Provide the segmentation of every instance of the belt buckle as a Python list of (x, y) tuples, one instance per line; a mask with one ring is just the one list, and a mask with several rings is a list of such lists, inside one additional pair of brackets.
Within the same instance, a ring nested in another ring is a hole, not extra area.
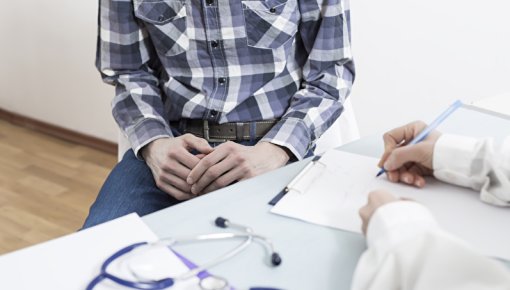
[(210, 132), (208, 120), (203, 120), (203, 135), (205, 140), (212, 143), (222, 143), (228, 141), (225, 139), (220, 139), (210, 138)]

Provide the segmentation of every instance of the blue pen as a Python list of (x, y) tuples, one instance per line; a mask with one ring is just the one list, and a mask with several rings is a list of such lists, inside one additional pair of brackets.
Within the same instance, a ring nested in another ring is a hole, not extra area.
[[(457, 109), (462, 106), (462, 102), (459, 100), (457, 100), (446, 110), (440, 115), (422, 131), (410, 142), (406, 145), (413, 145), (418, 143), (424, 140), (429, 134), (432, 131), (436, 128), (452, 113)], [(387, 171), (385, 171), (384, 167), (378, 172), (379, 173), (375, 176), (378, 177)]]

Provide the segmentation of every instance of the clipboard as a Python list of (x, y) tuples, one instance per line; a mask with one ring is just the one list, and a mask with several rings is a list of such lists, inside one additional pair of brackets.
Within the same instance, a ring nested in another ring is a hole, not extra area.
[(320, 163), (321, 156), (314, 156), (312, 160), (291, 180), (288, 185), (277, 194), (274, 198), (270, 200), (268, 204), (273, 206), (277, 204), (287, 193), (291, 191), (295, 191), (303, 193), (306, 191), (306, 184), (304, 184), (305, 180), (309, 180), (311, 177), (315, 176), (321, 172), (325, 168), (324, 164)]
[(442, 228), (469, 243), (482, 254), (489, 256), (510, 260), (510, 232), (500, 230), (510, 224), (510, 216), (507, 208), (495, 206), (481, 202), (479, 194), (471, 189), (452, 185), (433, 179), (427, 181), (427, 186), (423, 188), (418, 188), (398, 183), (393, 183), (384, 178), (375, 178), (374, 173), (379, 159), (337, 150), (332, 150), (325, 153), (308, 171), (299, 183), (291, 184), (287, 194), (274, 206), (270, 209), (271, 213), (299, 220), (318, 225), (361, 234), (362, 221), (359, 215), (359, 209), (366, 204), (369, 191), (376, 189), (384, 189), (400, 197), (412, 199), (426, 206), (432, 213)]

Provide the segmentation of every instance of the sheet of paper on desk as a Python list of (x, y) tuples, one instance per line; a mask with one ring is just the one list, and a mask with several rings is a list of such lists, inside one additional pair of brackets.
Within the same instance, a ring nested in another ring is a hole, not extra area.
[[(156, 235), (148, 228), (136, 214), (131, 214), (95, 227), (11, 253), (0, 256), (0, 281), (2, 289), (49, 289), (84, 290), (86, 286), (99, 272), (100, 267), (104, 260), (123, 247), (137, 242), (148, 241), (153, 241), (157, 239)], [(186, 267), (169, 251), (164, 252), (170, 260), (178, 268)], [(102, 283), (96, 289), (126, 289), (110, 283)], [(165, 256), (160, 254), (160, 258)]]
[(427, 206), (444, 229), (467, 241), (486, 255), (510, 260), (510, 232), (507, 227), (510, 223), (510, 209), (491, 206), (480, 201), (477, 192), (443, 183), (435, 180), (427, 180), (427, 187), (420, 189), (404, 185), (391, 183), (384, 177), (375, 178), (378, 160), (370, 157), (333, 150), (326, 153), (311, 170), (307, 177), (299, 182), (272, 208), (271, 212), (286, 216), (321, 225), (354, 232), (361, 233), (361, 220), (357, 212), (366, 202), (368, 192), (375, 189), (386, 189), (400, 196), (411, 198)]

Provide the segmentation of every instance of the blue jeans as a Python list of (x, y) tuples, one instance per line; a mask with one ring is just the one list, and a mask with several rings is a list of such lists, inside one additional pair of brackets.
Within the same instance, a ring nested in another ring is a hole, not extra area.
[(170, 206), (180, 202), (158, 188), (157, 188), (151, 171), (144, 161), (138, 160), (135, 156), (132, 150), (129, 150), (111, 172), (102, 187), (95, 201), (90, 208), (89, 214), (82, 228), (87, 228), (122, 216), (130, 213), (135, 212), (142, 216)]
[[(115, 166), (102, 187), (95, 202), (91, 206), (88, 216), (82, 228), (83, 229), (135, 212), (140, 216), (143, 216), (168, 207), (177, 204), (181, 202), (158, 188), (155, 183), (151, 170), (145, 162), (137, 159), (131, 149), (123, 155), (123, 159)], [(258, 140), (238, 142), (240, 144), (249, 146), (256, 144)], [(222, 143), (211, 143), (210, 145), (214, 147)], [(307, 155), (307, 157), (312, 155), (314, 151), (310, 151)]]

